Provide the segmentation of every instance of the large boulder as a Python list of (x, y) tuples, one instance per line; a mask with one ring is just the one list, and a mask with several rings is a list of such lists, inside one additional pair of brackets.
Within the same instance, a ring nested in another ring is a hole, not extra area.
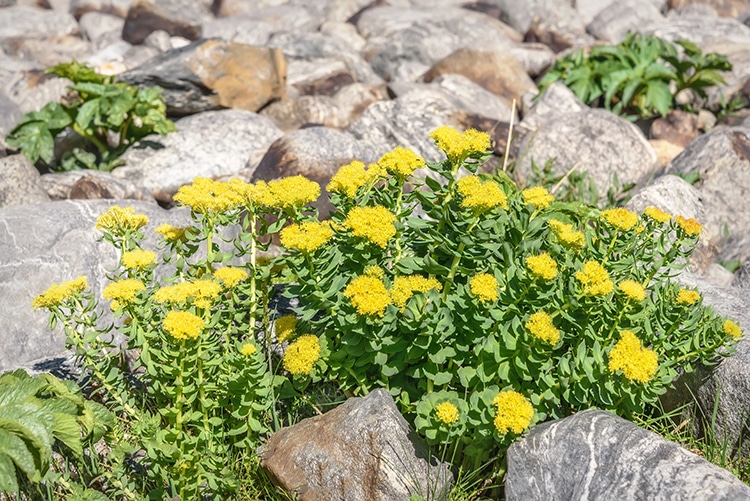
[(0, 207), (28, 204), (49, 201), (49, 197), (41, 185), (39, 171), (22, 155), (13, 155), (0, 159)]

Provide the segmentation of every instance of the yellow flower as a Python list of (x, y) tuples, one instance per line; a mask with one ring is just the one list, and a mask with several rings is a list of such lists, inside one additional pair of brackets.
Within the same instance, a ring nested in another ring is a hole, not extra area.
[(251, 207), (263, 207), (261, 206), (271, 207), (276, 205), (276, 201), (267, 184), (263, 180), (253, 184), (237, 179), (231, 179), (229, 182), (229, 188), (241, 197), (243, 205)]
[(283, 359), (283, 367), (291, 374), (304, 375), (308, 374), (312, 371), (314, 363), (320, 358), (320, 345), (317, 337), (311, 334), (306, 334), (301, 336), (287, 347)]
[(350, 199), (354, 199), (359, 189), (375, 181), (381, 177), (382, 171), (376, 164), (372, 164), (367, 170), (363, 162), (356, 160), (349, 164), (342, 166), (332, 178), (326, 188), (329, 192), (344, 195)]
[(299, 175), (268, 182), (268, 188), (276, 206), (282, 209), (299, 208), (318, 199), (321, 192), (319, 184), (310, 180), (303, 176)]
[(214, 277), (222, 281), (227, 288), (232, 288), (240, 282), (248, 278), (248, 274), (247, 271), (241, 268), (228, 266), (219, 269), (214, 272)]
[(443, 402), (436, 405), (434, 409), (435, 409), (436, 417), (444, 423), (449, 425), (454, 423), (458, 421), (459, 417), (459, 412), (457, 407), (453, 404), (449, 402)]
[(344, 223), (347, 228), (351, 230), (353, 235), (357, 237), (362, 237), (382, 248), (386, 248), (388, 242), (396, 233), (396, 229), (394, 225), (396, 218), (388, 209), (382, 206), (370, 206), (366, 207), (354, 207), (349, 213)]
[(274, 324), (275, 335), (278, 342), (282, 343), (291, 338), (295, 333), (298, 320), (296, 316), (292, 315), (285, 315), (277, 318)]
[(541, 186), (536, 186), (522, 191), (522, 197), (523, 195), (525, 205), (534, 204), (537, 209), (543, 209), (549, 206), (554, 200), (554, 196), (548, 192), (548, 190)]
[(546, 280), (553, 280), (557, 275), (557, 263), (548, 253), (543, 253), (535, 256), (529, 256), (526, 260), (526, 267), (534, 276)]
[(188, 229), (187, 227), (175, 227), (165, 223), (156, 228), (155, 232), (159, 233), (166, 241), (171, 242), (180, 241), (185, 240), (185, 236)]
[(80, 276), (73, 280), (51, 285), (45, 292), (39, 295), (31, 302), (34, 309), (43, 308), (49, 308), (61, 305), (64, 301), (73, 297), (77, 294), (84, 291), (88, 286), (86, 276)]
[(563, 246), (578, 251), (582, 248), (585, 242), (585, 235), (581, 232), (575, 231), (572, 225), (551, 218), (548, 223), (552, 231)]
[(675, 219), (678, 224), (683, 230), (687, 235), (699, 235), (702, 229), (702, 225), (698, 221), (693, 218), (689, 218), (687, 219), (681, 216), (676, 216)]
[(135, 214), (133, 207), (128, 207), (122, 208), (118, 206), (111, 206), (105, 213), (101, 214), (97, 220), (96, 225), (96, 230), (107, 231), (116, 235), (122, 235), (126, 232), (136, 231), (147, 224), (149, 220), (147, 216), (140, 214)]
[(290, 249), (295, 249), (305, 253), (309, 253), (314, 251), (326, 244), (333, 236), (333, 231), (329, 220), (321, 222), (315, 221), (306, 221), (301, 223), (291, 225), (281, 230), (280, 235), (281, 244)]
[(470, 289), (472, 294), (479, 299), (481, 303), (489, 302), (497, 300), (499, 296), (497, 291), (498, 283), (496, 279), (492, 274), (482, 273), (471, 278), (470, 283)]
[(626, 330), (621, 332), (621, 338), (610, 352), (608, 367), (611, 372), (622, 370), (625, 377), (630, 380), (642, 383), (648, 382), (654, 375), (658, 367), (658, 356), (651, 350), (643, 347), (641, 342), (632, 331)]
[(735, 339), (739, 339), (743, 333), (739, 326), (731, 320), (726, 320), (723, 324), (722, 330), (725, 334), (730, 336)]
[(540, 311), (531, 315), (528, 321), (525, 325), (526, 329), (535, 337), (551, 345), (556, 345), (560, 338), (559, 330), (553, 325), (551, 316), (545, 312)]
[(425, 160), (421, 157), (417, 155), (410, 149), (401, 147), (397, 147), (392, 151), (384, 154), (378, 162), (379, 166), (385, 169), (389, 172), (398, 176), (407, 177), (411, 175), (416, 170), (425, 166)]
[(257, 352), (257, 349), (255, 345), (251, 343), (245, 343), (240, 350), (241, 354), (247, 357), (251, 356)]
[(236, 208), (242, 204), (242, 198), (228, 183), (217, 181), (207, 178), (200, 177), (194, 179), (192, 184), (180, 187), (173, 199), (183, 205), (190, 207), (194, 213), (199, 213), (205, 215), (209, 213), (224, 213)]
[(684, 289), (680, 289), (677, 295), (676, 303), (680, 305), (685, 305), (689, 306), (695, 304), (701, 297), (697, 291)]
[(450, 160), (455, 163), (460, 162), (473, 153), (478, 152), (482, 153), (490, 149), (491, 145), (490, 139), (488, 134), (472, 129), (467, 130), (462, 134), (452, 127), (446, 126), (442, 126), (430, 133), (430, 137), (434, 140), (438, 148), (443, 151)]
[(643, 214), (648, 217), (657, 222), (661, 223), (665, 223), (671, 219), (671, 215), (655, 207), (650, 206), (645, 209)]
[(133, 278), (129, 278), (114, 282), (105, 287), (102, 292), (102, 296), (106, 299), (123, 303), (128, 304), (133, 302), (137, 293), (145, 289), (145, 285), (139, 280)]
[(507, 198), (505, 194), (497, 183), (491, 180), (482, 182), (478, 176), (471, 175), (460, 179), (457, 183), (457, 190), (462, 196), (461, 207), (471, 209), (480, 212), (493, 209), (498, 206), (508, 210)]
[(155, 253), (151, 251), (137, 249), (132, 251), (126, 252), (122, 255), (122, 262), (125, 268), (141, 270), (151, 265), (156, 263), (156, 259), (157, 257)]
[(618, 284), (618, 289), (631, 299), (635, 301), (643, 301), (646, 296), (646, 292), (642, 285), (638, 282), (632, 279), (628, 279), (623, 281)]
[(603, 296), (610, 293), (614, 287), (606, 269), (599, 263), (595, 261), (588, 261), (584, 263), (583, 270), (575, 272), (575, 276), (583, 288), (583, 294), (587, 296)]
[(614, 208), (603, 211), (601, 214), (601, 218), (613, 226), (620, 230), (626, 231), (632, 229), (638, 222), (638, 215), (624, 208)]
[(516, 434), (520, 434), (529, 426), (534, 415), (534, 410), (532, 404), (521, 394), (511, 390), (507, 390), (499, 393), (493, 400), (493, 405), (497, 406), (496, 414), (494, 420), (494, 424), (498, 432), (502, 435), (504, 435), (511, 431)]
[(174, 304), (187, 302), (191, 297), (195, 305), (201, 308), (206, 309), (210, 307), (214, 299), (218, 297), (221, 292), (221, 286), (212, 280), (204, 279), (181, 282), (173, 285), (160, 288), (154, 295), (154, 300), (159, 303), (167, 303)]
[(385, 286), (381, 280), (377, 278), (369, 276), (361, 276), (352, 280), (344, 292), (344, 296), (349, 298), (355, 309), (362, 315), (377, 315), (382, 317), (388, 305), (391, 304), (391, 298)]
[(428, 278), (418, 275), (409, 275), (407, 276), (397, 276), (394, 280), (390, 292), (393, 303), (399, 307), (403, 311), (408, 300), (416, 292), (426, 293), (428, 291), (433, 289), (440, 290), (442, 286), (435, 278)]
[(197, 339), (202, 332), (205, 326), (204, 321), (199, 317), (192, 313), (184, 311), (170, 311), (166, 316), (163, 322), (164, 329), (176, 340), (189, 339)]
[(363, 272), (363, 275), (377, 278), (382, 279), (384, 272), (382, 268), (378, 266), (374, 265), (370, 265), (365, 268)]

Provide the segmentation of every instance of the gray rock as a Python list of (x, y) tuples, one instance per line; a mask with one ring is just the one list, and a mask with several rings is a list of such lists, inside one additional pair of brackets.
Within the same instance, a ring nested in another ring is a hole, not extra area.
[(97, 48), (102, 48), (120, 40), (122, 29), (124, 25), (124, 19), (117, 16), (96, 11), (91, 11), (82, 15), (78, 21), (82, 36), (88, 40)]
[(39, 110), (50, 101), (60, 101), (63, 96), (67, 93), (67, 88), (70, 84), (69, 80), (49, 75), (42, 75), (41, 71), (33, 70), (29, 72), (17, 72), (11, 76), (5, 88), (7, 97), (16, 103), (22, 114)]
[(545, 45), (540, 43), (524, 43), (512, 47), (508, 49), (508, 53), (520, 62), (522, 67), (529, 76), (536, 77), (540, 75), (555, 63), (556, 59), (555, 53), (551, 49)]
[(246, 15), (237, 15), (229, 17), (215, 19), (206, 22), (203, 26), (203, 36), (206, 38), (218, 38), (223, 40), (255, 46), (264, 46), (275, 29), (273, 25), (265, 21)]
[(571, 90), (561, 82), (555, 82), (546, 89), (544, 93), (537, 97), (531, 96), (528, 94), (524, 96), (523, 106), (524, 116), (522, 121), (518, 126), (532, 132), (537, 130), (545, 122), (553, 118), (561, 113), (574, 113), (589, 109), (589, 107), (579, 100)]
[(136, 0), (130, 7), (123, 27), (122, 36), (123, 40), (133, 44), (142, 44), (147, 36), (154, 31), (161, 30), (165, 31), (171, 35), (181, 36), (190, 40), (196, 40), (202, 37), (202, 22), (208, 18), (209, 14), (207, 7), (200, 2), (177, 0)]
[(731, 17), (740, 19), (750, 11), (750, 7), (746, 0), (670, 0), (670, 5), (675, 9), (680, 9), (700, 7), (708, 7), (714, 10), (717, 15), (724, 17)]
[(48, 197), (53, 200), (102, 198), (107, 199), (130, 199), (156, 203), (150, 191), (135, 183), (117, 178), (108, 172), (75, 170), (67, 172), (55, 173), (48, 173), (41, 176), (41, 184)]
[(272, 32), (289, 32), (316, 31), (323, 20), (315, 11), (316, 4), (323, 4), (327, 2), (290, 2), (286, 0), (262, 0), (250, 2), (243, 0), (235, 0), (231, 1), (221, 0), (214, 3), (214, 10), (221, 19), (227, 16), (231, 18), (253, 18), (267, 23), (272, 26)]
[(28, 204), (49, 201), (49, 197), (41, 187), (39, 171), (22, 155), (14, 155), (0, 158), (0, 207)]
[(730, 287), (732, 285), (734, 278), (734, 274), (718, 263), (711, 263), (702, 275), (703, 277), (709, 284), (722, 288)]
[(0, 18), (0, 39), (15, 38), (42, 38), (59, 36), (74, 35), (78, 33), (78, 26), (76, 20), (71, 15), (54, 11), (23, 6), (12, 6), (3, 8)]
[(624, 40), (629, 31), (636, 31), (645, 24), (664, 22), (665, 18), (651, 0), (626, 0), (614, 2), (596, 16), (586, 27), (587, 31), (598, 39), (617, 44)]
[(151, 191), (157, 200), (168, 201), (180, 186), (189, 183), (196, 177), (213, 177), (231, 175), (245, 168), (256, 168), (269, 146), (283, 134), (270, 120), (255, 113), (242, 110), (225, 110), (203, 113), (182, 119), (176, 122), (178, 130), (165, 136), (152, 135), (145, 138), (137, 145), (129, 149), (122, 157), (126, 164), (114, 170), (113, 175), (117, 178), (138, 184)]
[(355, 26), (349, 23), (342, 21), (326, 21), (320, 27), (320, 33), (342, 42), (347, 47), (351, 50), (358, 52), (362, 50), (366, 44), (366, 40), (360, 35)]
[(732, 284), (733, 287), (742, 288), (750, 288), (750, 261), (746, 261), (741, 267), (739, 271), (738, 271)]
[(83, 60), (91, 65), (99, 72), (106, 75), (119, 75), (124, 73), (145, 63), (160, 54), (158, 50), (145, 45), (140, 45), (134, 46), (122, 40), (119, 40), (85, 57)]
[(445, 499), (452, 483), (452, 475), (448, 464), (440, 463), (402, 417), (386, 389), (376, 389), (364, 398), (351, 398), (338, 407), (322, 415), (306, 419), (291, 427), (282, 429), (270, 437), (264, 449), (261, 466), (289, 493), (295, 492), (301, 501), (324, 500), (404, 500), (416, 495), (435, 500)]
[[(43, 311), (33, 311), (31, 301), (52, 284), (86, 275), (94, 296), (101, 299), (101, 290), (107, 283), (105, 274), (117, 265), (117, 253), (109, 244), (96, 241), (100, 234), (95, 228), (96, 218), (114, 204), (110, 201), (58, 201), (0, 208), (0, 296), (4, 298), (0, 303), (0, 317), (4, 323), (0, 334), (0, 372), (13, 369), (34, 360), (63, 353), (65, 337), (60, 327), (53, 331), (47, 328), (48, 315)], [(177, 226), (190, 224), (189, 212), (182, 210), (168, 212), (153, 204), (134, 201), (127, 204), (150, 218), (144, 248), (155, 249), (159, 238), (152, 230), (164, 222)]]
[(722, 106), (721, 102), (727, 103), (737, 97), (747, 104), (750, 90), (748, 83), (750, 79), (750, 43), (746, 42), (742, 44), (731, 43), (707, 44), (704, 50), (708, 53), (715, 52), (726, 56), (732, 65), (732, 71), (721, 73), (726, 83), (707, 88), (707, 101), (706, 106), (715, 111), (720, 110)]
[(18, 122), (22, 115), (21, 111), (14, 101), (13, 101), (0, 91), (0, 136), (4, 138), (10, 130), (12, 130)]
[(80, 19), (86, 12), (99, 12), (125, 18), (134, 0), (71, 0), (70, 8), (70, 12), (74, 15), (76, 19)]
[(607, 412), (596, 410), (587, 410), (564, 419), (539, 425), (533, 428), (527, 437), (514, 443), (508, 450), (508, 470), (506, 476), (505, 494), (508, 501), (527, 500), (576, 499), (615, 499), (626, 500), (649, 499), (745, 499), (750, 497), (750, 488), (727, 471), (672, 443), (625, 420)]
[(546, 45), (555, 52), (560, 52), (575, 46), (582, 46), (591, 44), (594, 40), (591, 36), (586, 33), (585, 26), (581, 21), (577, 11), (573, 7), (558, 1), (549, 1), (545, 3), (533, 2), (540, 8), (534, 11), (534, 15), (528, 27), (524, 38), (525, 42), (538, 42)]
[(88, 54), (91, 50), (91, 43), (76, 36), (69, 35), (65, 36), (57, 36), (39, 39), (35, 38), (13, 39), (13, 42), (9, 44), (3, 44), (7, 54), (29, 60), (35, 61), (46, 67), (50, 67), (63, 62), (68, 62), (74, 59), (80, 60)]
[(691, 40), (701, 47), (705, 47), (710, 44), (723, 43), (733, 43), (746, 44), (750, 42), (750, 28), (735, 19), (729, 18), (697, 16), (683, 16), (675, 18), (668, 18), (665, 22), (653, 23), (639, 27), (639, 32), (655, 34), (659, 37), (673, 42), (682, 39)]

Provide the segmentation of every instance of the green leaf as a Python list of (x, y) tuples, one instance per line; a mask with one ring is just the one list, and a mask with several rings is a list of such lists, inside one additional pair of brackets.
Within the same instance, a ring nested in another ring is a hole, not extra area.
[(647, 109), (655, 108), (662, 116), (666, 116), (672, 106), (673, 98), (667, 83), (662, 81), (650, 81), (647, 86), (646, 93), (646, 101), (645, 105)]
[(75, 122), (81, 129), (86, 130), (93, 127), (95, 118), (99, 116), (100, 110), (100, 99), (93, 99), (87, 101), (79, 108)]
[(99, 74), (87, 63), (78, 63), (75, 59), (71, 62), (65, 63), (61, 63), (46, 70), (45, 73), (52, 74), (68, 79), (75, 83), (84, 82), (90, 82), (102, 84), (106, 82), (108, 77)]
[[(5, 453), (0, 452), (0, 493), (4, 493), (13, 494), (17, 493), (19, 488), (18, 485), (15, 468), (10, 456), (3, 454)], [(1, 435), (0, 436), (0, 440), (2, 440)]]
[(20, 149), (22, 154), (26, 156), (31, 163), (36, 163), (40, 158), (47, 163), (51, 163), (54, 155), (54, 138), (45, 124), (41, 122), (31, 122), (23, 125), (10, 132), (6, 139), (9, 146)]

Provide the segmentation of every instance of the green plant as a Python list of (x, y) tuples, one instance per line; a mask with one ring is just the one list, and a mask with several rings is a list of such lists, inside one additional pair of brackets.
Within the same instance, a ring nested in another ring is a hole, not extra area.
[[(69, 104), (50, 102), (38, 111), (25, 114), (6, 139), (9, 146), (19, 149), (33, 164), (41, 160), (55, 170), (68, 170), (80, 168), (110, 171), (121, 164), (119, 158), (126, 149), (145, 136), (154, 133), (164, 134), (176, 130), (174, 123), (166, 118), (166, 108), (160, 87), (152, 87), (140, 90), (136, 86), (114, 82), (113, 77), (100, 75), (87, 65), (74, 61), (49, 68), (46, 72), (71, 80), (73, 84), (69, 88), (73, 94)], [(70, 128), (93, 148), (75, 148), (63, 154), (60, 164), (54, 164), (54, 138)]]
[(725, 82), (720, 72), (731, 71), (732, 65), (725, 56), (715, 53), (703, 54), (695, 43), (685, 40), (675, 42), (682, 48), (682, 55), (673, 44), (655, 36), (629, 33), (623, 42), (615, 46), (593, 46), (586, 57), (582, 49), (558, 60), (539, 82), (540, 95), (551, 83), (560, 80), (573, 91), (580, 100), (589, 105), (598, 105), (629, 118), (646, 118), (658, 113), (663, 116), (675, 107), (674, 96), (684, 89), (691, 89), (701, 97), (706, 98), (705, 88)]

